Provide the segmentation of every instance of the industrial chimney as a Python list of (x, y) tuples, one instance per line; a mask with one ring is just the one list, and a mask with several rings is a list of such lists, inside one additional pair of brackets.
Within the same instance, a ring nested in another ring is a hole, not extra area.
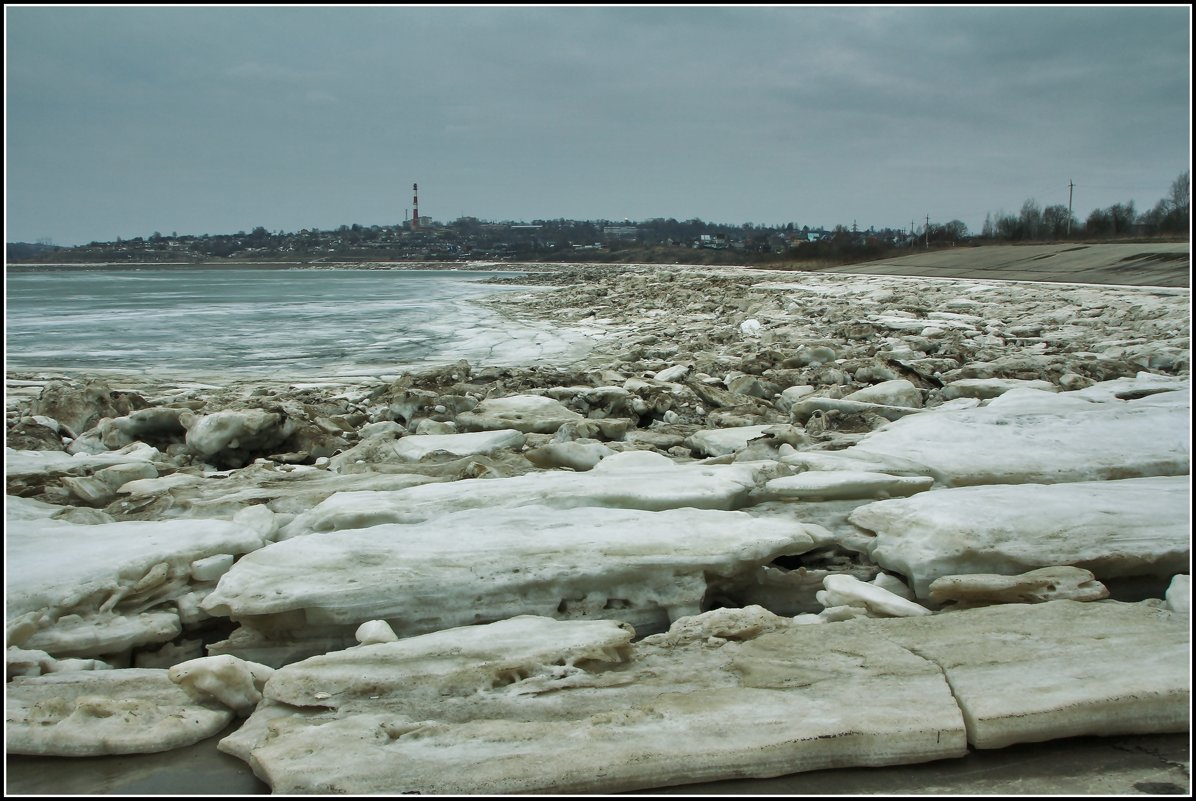
[(418, 184), (413, 182), (413, 214), (411, 222), (411, 230), (415, 231), (419, 229), (418, 193)]

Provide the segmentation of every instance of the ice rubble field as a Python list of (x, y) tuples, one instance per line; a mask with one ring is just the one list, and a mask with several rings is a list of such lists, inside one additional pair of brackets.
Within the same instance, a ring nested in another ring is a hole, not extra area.
[(496, 368), (461, 363), (366, 382), (224, 387), (145, 380), (126, 386), (29, 378), (10, 401), (7, 516), (8, 753), (83, 756), (166, 750), (196, 742), (244, 719), (219, 748), (244, 760), (278, 793), (442, 793), (611, 792), (719, 779), (954, 758), (974, 749), (1090, 734), (1185, 732), (1189, 728), (1190, 395), (1186, 291), (811, 276), (798, 283), (767, 283), (749, 276), (640, 268), (598, 273), (580, 291), (501, 296), (496, 306), (534, 305), (540, 317), (587, 332), (597, 347), (587, 363)]

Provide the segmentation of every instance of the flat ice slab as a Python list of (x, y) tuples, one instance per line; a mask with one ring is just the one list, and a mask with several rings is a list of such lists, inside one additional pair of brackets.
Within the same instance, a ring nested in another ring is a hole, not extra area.
[(1126, 400), (1085, 391), (1054, 393), (1030, 389), (1012, 389), (981, 408), (924, 411), (895, 421), (841, 452), (844, 457), (923, 465), (928, 473), (947, 485), (1071, 482), (1163, 475), (1187, 475), (1190, 464), (1189, 442), (1191, 409), (1189, 388), (1176, 389)]
[(178, 634), (177, 602), (199, 587), (211, 588), (212, 582), (195, 579), (192, 564), (215, 556), (243, 554), (261, 547), (267, 540), (250, 525), (224, 520), (189, 519), (166, 521), (132, 521), (83, 525), (48, 519), (9, 519), (6, 534), (6, 625), (9, 645), (25, 645), (63, 656), (99, 656), (138, 644), (167, 641)]
[(267, 699), (240, 731), (221, 742), (221, 749), (248, 761), (276, 793), (429, 794), (606, 793), (731, 778), (774, 776), (829, 767), (892, 765), (963, 756), (968, 742), (982, 748), (1080, 735), (1187, 731), (1189, 694), (1187, 618), (1149, 604), (1054, 602), (1036, 605), (1008, 605), (922, 617), (801, 626), (756, 607), (720, 610), (678, 621), (669, 632), (630, 645), (630, 633), (614, 622), (519, 618), (327, 654), (276, 670), (262, 691)]
[(1044, 485), (1003, 485), (933, 490), (907, 498), (879, 501), (860, 507), (849, 515), (851, 522), (876, 534), (869, 555), (879, 565), (907, 576), (919, 598), (929, 597), (929, 584), (942, 576), (978, 573), (1013, 575), (1052, 565), (1070, 565), (1092, 571), (1098, 579), (1148, 575), (1166, 578), (1188, 569), (1190, 550), (1190, 496), (1188, 476), (1180, 476)]
[[(962, 718), (938, 667), (881, 638), (859, 639), (843, 627), (818, 627), (820, 637), (771, 635), (731, 626), (749, 641), (707, 645), (717, 629), (683, 643), (637, 644), (629, 657), (628, 634), (611, 621), (557, 621), (536, 617), (436, 633), (433, 648), (422, 637), (328, 654), (278, 670), (263, 691), (274, 704), (262, 705), (241, 731), (222, 742), (221, 748), (249, 760), (275, 793), (426, 794), (604, 793), (738, 776), (769, 776), (841, 765), (886, 765), (962, 756), (966, 749)], [(508, 626), (520, 627), (517, 645), (496, 651), (488, 643), (503, 640)]]
[(933, 478), (919, 476), (907, 477), (867, 471), (847, 470), (810, 470), (793, 476), (782, 477), (769, 481), (761, 492), (762, 497), (772, 500), (826, 500), (864, 498), (883, 498), (909, 495), (929, 489), (933, 483)]
[(159, 752), (183, 747), (215, 735), (233, 719), (233, 712), (220, 703), (197, 701), (168, 678), (166, 669), (126, 669), (55, 673), (43, 676), (16, 678), (6, 686), (6, 749), (9, 754), (68, 756), (76, 757)]
[(751, 491), (770, 477), (775, 465), (761, 461), (724, 465), (678, 464), (662, 455), (646, 451), (631, 451), (609, 455), (587, 472), (548, 471), (507, 478), (469, 479), (446, 483), (428, 484), (395, 491), (369, 491), (337, 493), (289, 523), (282, 531), (282, 539), (316, 532), (363, 527), (392, 522), (418, 522), (454, 511), (502, 507), (539, 506), (560, 509), (587, 507), (606, 507), (657, 511), (684, 507), (731, 510), (746, 504)]
[(784, 554), (799, 554), (815, 546), (798, 521), (754, 518), (743, 512), (685, 509), (656, 512), (600, 508), (557, 510), (537, 506), (510, 509), (481, 509), (440, 516), (423, 524), (386, 524), (363, 529), (320, 533), (277, 542), (244, 557), (227, 573), (201, 605), (213, 614), (226, 615), (276, 637), (317, 635), (322, 627), (355, 627), (370, 619), (385, 619), (399, 637), (527, 613), (569, 618), (592, 617), (621, 619), (639, 626), (667, 627), (669, 620), (698, 612), (707, 590), (707, 576), (736, 576)]
[(863, 634), (881, 636), (911, 648), (941, 666), (965, 717), (969, 743), (978, 748), (1001, 748), (1013, 744), (1079, 736), (1189, 731), (1190, 700), (1190, 642), (1187, 617), (1150, 603), (1088, 602), (1058, 600), (1040, 604), (1009, 604), (894, 621), (858, 620)]
[(105, 600), (110, 596), (122, 597), (159, 564), (166, 566), (161, 584), (173, 578), (189, 583), (192, 562), (218, 554), (242, 554), (262, 547), (266, 542), (260, 533), (247, 526), (225, 520), (184, 519), (167, 521), (131, 521), (85, 525), (52, 520), (10, 520), (6, 534), (6, 606), (9, 617), (46, 608), (73, 611), (89, 608), (85, 601), (92, 596)]

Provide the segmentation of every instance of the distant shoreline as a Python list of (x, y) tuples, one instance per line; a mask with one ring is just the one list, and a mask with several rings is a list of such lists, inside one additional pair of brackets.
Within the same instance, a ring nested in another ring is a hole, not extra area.
[(429, 270), (475, 272), (526, 272), (537, 269), (550, 271), (556, 265), (541, 265), (532, 263), (482, 262), (345, 262), (341, 261), (317, 262), (300, 261), (292, 262), (269, 261), (265, 262), (147, 262), (9, 263), (5, 265), (6, 272), (39, 272), (119, 270), (139, 271), (148, 270), (173, 270), (260, 269), (267, 270), (290, 269), (344, 269), (418, 271)]
[(279, 261), (6, 263), (7, 273), (175, 270), (345, 270), (499, 272), (551, 277), (574, 273), (594, 274), (651, 268), (710, 273), (726, 271), (779, 275), (836, 274), (884, 275), (898, 277), (1182, 288), (1190, 288), (1190, 244), (1183, 242), (1009, 245), (937, 249), (885, 259), (841, 265), (706, 264), (688, 263), (562, 261), (558, 262), (497, 261), (337, 261), (333, 260)]

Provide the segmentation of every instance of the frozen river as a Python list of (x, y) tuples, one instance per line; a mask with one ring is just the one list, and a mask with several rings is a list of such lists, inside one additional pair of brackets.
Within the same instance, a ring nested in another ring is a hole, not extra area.
[(424, 270), (282, 269), (199, 269), (146, 267), (137, 269), (24, 271), (7, 274), (6, 347), (7, 369), (141, 372), (254, 376), (321, 374), (374, 374), (414, 366), (447, 363), (464, 358), (476, 363), (501, 364), (570, 358), (585, 351), (586, 338), (577, 333), (509, 319), (471, 301), (496, 292), (531, 289), (480, 283), (480, 279), (510, 273)]

